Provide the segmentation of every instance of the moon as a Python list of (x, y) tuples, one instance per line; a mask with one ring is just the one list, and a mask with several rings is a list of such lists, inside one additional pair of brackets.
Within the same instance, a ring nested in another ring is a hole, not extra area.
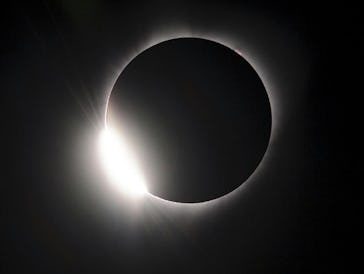
[(246, 181), (254, 172), (263, 158), (270, 140), (272, 120), (270, 103), (265, 87), (255, 69), (236, 51), (222, 44), (202, 38), (185, 37), (164, 41), (146, 49), (131, 60), (118, 77), (111, 91), (107, 105), (106, 118), (106, 127), (123, 136), (129, 150), (133, 155), (133, 161), (140, 171), (149, 193), (165, 200), (183, 203), (195, 203), (213, 200), (233, 191)]

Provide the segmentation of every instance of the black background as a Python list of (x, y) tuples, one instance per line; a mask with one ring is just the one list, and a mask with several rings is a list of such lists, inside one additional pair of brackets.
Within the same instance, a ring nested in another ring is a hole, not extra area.
[[(2, 195), (2, 273), (294, 273), (350, 273), (357, 259), (355, 228), (359, 218), (357, 193), (359, 165), (357, 160), (360, 104), (360, 74), (362, 26), (359, 21), (360, 9), (354, 6), (275, 3), (182, 2), (166, 3), (159, 2), (59, 1), (31, 1), (2, 7), (1, 69), (3, 124), (2, 134), (3, 168), (1, 183)], [(98, 162), (93, 160), (95, 141), (102, 124), (105, 90), (125, 58), (162, 29), (173, 29), (175, 25), (188, 27), (202, 33), (206, 31), (224, 33), (247, 42), (251, 55), (258, 54), (263, 66), (268, 66), (280, 99), (281, 121), (273, 152), (268, 168), (241, 194), (206, 210), (191, 210), (181, 211), (148, 201), (135, 204), (110, 193), (103, 187), (105, 179)]]

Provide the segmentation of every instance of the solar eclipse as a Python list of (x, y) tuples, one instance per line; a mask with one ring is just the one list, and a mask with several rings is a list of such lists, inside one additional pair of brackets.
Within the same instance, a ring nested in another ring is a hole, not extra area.
[[(119, 174), (117, 181), (124, 181), (123, 185), (131, 185), (127, 189), (139, 188), (143, 192), (147, 187), (150, 194), (169, 201), (184, 203), (204, 202), (221, 197), (237, 188), (251, 176), (263, 157), (269, 142), (271, 130), (271, 112), (269, 99), (262, 81), (252, 66), (236, 51), (224, 45), (207, 39), (185, 37), (161, 42), (143, 51), (130, 61), (121, 73), (111, 91), (107, 105), (106, 120), (106, 129), (103, 136), (104, 147), (111, 144), (105, 145), (105, 133), (111, 130), (127, 143), (126, 147), (134, 154), (136, 160), (114, 155), (119, 149), (104, 149), (104, 159), (109, 157), (108, 174)], [(137, 169), (144, 174), (138, 175)], [(143, 176), (145, 183), (140, 183)]]

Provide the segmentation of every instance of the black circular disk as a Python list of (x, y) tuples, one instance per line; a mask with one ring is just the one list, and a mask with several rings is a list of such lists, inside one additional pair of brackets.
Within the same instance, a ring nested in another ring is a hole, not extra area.
[(196, 38), (180, 38), (162, 42), (142, 52), (130, 62), (120, 75), (111, 93), (107, 113), (107, 125), (120, 131), (131, 146), (145, 176), (149, 192), (161, 198), (179, 202), (202, 202), (223, 196), (238, 187), (252, 174), (259, 164), (268, 146), (271, 128), (271, 112), (269, 100), (263, 83), (253, 68), (243, 57), (224, 45), (208, 40)]

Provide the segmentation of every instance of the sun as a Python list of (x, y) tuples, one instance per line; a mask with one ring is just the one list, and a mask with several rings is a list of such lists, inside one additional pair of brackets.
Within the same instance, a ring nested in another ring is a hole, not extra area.
[(99, 151), (102, 163), (111, 183), (120, 191), (133, 197), (139, 197), (145, 195), (148, 191), (145, 182), (145, 180), (136, 160), (122, 136), (111, 129), (105, 128), (100, 132), (99, 147)]

